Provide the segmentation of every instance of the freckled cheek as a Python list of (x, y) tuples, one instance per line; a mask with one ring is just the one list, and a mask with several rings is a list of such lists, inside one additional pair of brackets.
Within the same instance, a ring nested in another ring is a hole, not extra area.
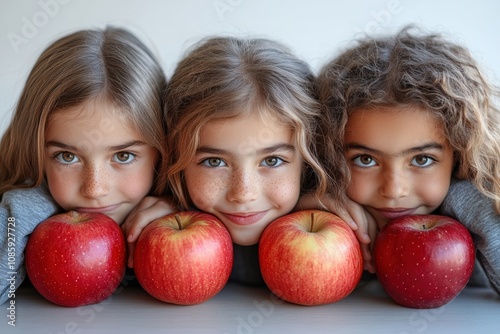
[(186, 182), (187, 190), (191, 199), (196, 207), (201, 210), (210, 212), (219, 199), (222, 197), (227, 188), (227, 183), (224, 181), (217, 178), (202, 177), (198, 177), (191, 175), (186, 175)]
[(270, 181), (266, 181), (264, 184), (265, 191), (268, 198), (272, 200), (276, 204), (287, 209), (291, 210), (295, 206), (298, 199), (300, 195), (300, 176), (289, 176)]

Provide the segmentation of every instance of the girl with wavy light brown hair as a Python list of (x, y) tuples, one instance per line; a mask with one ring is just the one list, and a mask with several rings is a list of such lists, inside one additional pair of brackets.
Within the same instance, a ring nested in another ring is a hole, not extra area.
[(319, 114), (315, 79), (307, 63), (301, 60), (286, 47), (276, 41), (258, 38), (210, 37), (196, 44), (177, 66), (168, 85), (166, 101), (168, 131), (169, 163), (166, 173), (175, 197), (183, 209), (201, 210), (217, 216), (229, 230), (235, 246), (235, 258), (232, 278), (247, 283), (262, 283), (258, 268), (257, 247), (260, 236), (264, 228), (275, 219), (292, 211), (302, 193), (309, 191), (322, 193), (326, 187), (326, 175), (316, 156), (315, 139)]

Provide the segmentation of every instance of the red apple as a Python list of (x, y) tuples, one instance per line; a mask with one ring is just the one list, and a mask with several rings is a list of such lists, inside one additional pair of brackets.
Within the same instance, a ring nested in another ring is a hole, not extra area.
[(162, 301), (174, 304), (189, 305), (201, 303), (213, 297), (224, 287), (228, 280), (232, 269), (233, 261), (233, 247), (231, 237), (225, 226), (215, 216), (206, 213), (191, 211), (185, 211), (165, 216), (150, 223), (142, 232), (136, 244), (134, 254), (134, 268), (137, 279), (143, 288), (152, 296)]
[(395, 219), (384, 226), (379, 233), (376, 240), (373, 254), (378, 278), (383, 288), (392, 299), (403, 306), (414, 308), (435, 308), (444, 305), (457, 296), (467, 283), (472, 273), (475, 259), (475, 250), (473, 241), (467, 229), (457, 221), (449, 217), (434, 215), (412, 215)]
[(263, 278), (269, 289), (275, 294), (286, 301), (302, 305), (318, 305), (339, 301), (351, 293), (357, 285), (361, 277), (363, 269), (363, 262), (361, 250), (358, 240), (349, 226), (337, 216), (327, 212), (316, 210), (305, 210), (283, 216), (269, 224), (263, 232), (259, 244), (259, 260)]
[(25, 263), (28, 276), (36, 290), (46, 299), (60, 306), (74, 307), (101, 302), (108, 297), (116, 290), (125, 274), (126, 256), (126, 244), (122, 230), (114, 220), (103, 214), (93, 213), (79, 213), (75, 211), (71, 211), (50, 217), (38, 225), (30, 236), (25, 251)]

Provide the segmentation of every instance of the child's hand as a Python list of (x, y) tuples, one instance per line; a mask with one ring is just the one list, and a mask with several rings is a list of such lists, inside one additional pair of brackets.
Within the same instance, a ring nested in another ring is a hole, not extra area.
[(168, 214), (179, 211), (177, 207), (173, 202), (172, 198), (169, 197), (161, 198), (149, 196), (143, 199), (130, 213), (122, 226), (128, 243), (128, 259), (127, 264), (131, 269), (133, 266), (133, 255), (136, 242), (141, 232), (149, 223), (158, 218), (160, 218)]
[(342, 219), (353, 219), (356, 223), (357, 227), (354, 231), (360, 242), (364, 261), (364, 269), (371, 273), (375, 273), (375, 267), (373, 262), (372, 253), (376, 236), (378, 231), (377, 224), (374, 218), (360, 205), (348, 199), (347, 202), (346, 208), (337, 213)]
[(293, 211), (306, 210), (326, 210), (338, 215), (342, 219), (350, 226), (352, 230), (356, 231), (359, 228), (355, 222), (344, 208), (341, 208), (335, 200), (333, 200), (331, 196), (327, 195), (324, 196), (319, 200), (312, 195), (307, 194), (300, 197), (298, 202)]
[(348, 199), (345, 207), (341, 207), (337, 202), (327, 195), (321, 198), (321, 203), (311, 195), (305, 195), (300, 198), (295, 210), (317, 209), (324, 210), (325, 208), (329, 211), (337, 215), (349, 225), (355, 233), (361, 246), (364, 263), (364, 269), (372, 273), (376, 272), (373, 262), (371, 253), (377, 232), (377, 226), (375, 221), (371, 215), (360, 205)]

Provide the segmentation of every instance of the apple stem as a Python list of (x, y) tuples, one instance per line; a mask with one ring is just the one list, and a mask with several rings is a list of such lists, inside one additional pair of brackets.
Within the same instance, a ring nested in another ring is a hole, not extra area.
[(423, 223), (422, 227), (425, 231), (426, 228), (426, 225), (424, 224)]
[(311, 219), (310, 232), (313, 232), (314, 222), (314, 213), (311, 213)]
[(181, 222), (180, 217), (177, 213), (175, 216), (175, 218), (178, 225), (180, 231), (181, 229), (182, 231), (182, 226)]

